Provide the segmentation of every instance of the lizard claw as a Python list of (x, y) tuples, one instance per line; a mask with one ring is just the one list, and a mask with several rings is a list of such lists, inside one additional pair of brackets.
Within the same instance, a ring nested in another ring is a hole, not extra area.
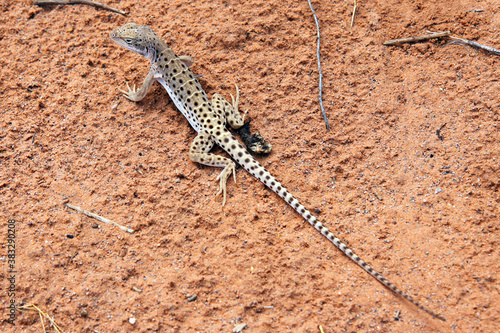
[(127, 81), (126, 84), (127, 91), (120, 89), (118, 89), (125, 97), (133, 101), (138, 101), (137, 94), (135, 83), (131, 89)]
[(235, 111), (238, 112), (239, 96), (239, 89), (236, 83), (235, 82), (236, 92), (236, 98), (231, 94), (230, 93), (232, 101), (232, 105)]
[(230, 94), (232, 101), (232, 106), (233, 110), (232, 115), (228, 116), (228, 120), (231, 126), (232, 127), (236, 129), (239, 128), (244, 125), (244, 121), (246, 116), (248, 112), (247, 109), (242, 115), (238, 109), (239, 105), (239, 88), (236, 83), (235, 85), (236, 89), (236, 97), (235, 97), (231, 94)]
[(224, 169), (219, 175), (216, 179), (216, 180), (220, 180), (220, 185), (219, 190), (216, 195), (217, 196), (221, 194), (222, 192), (223, 197), (223, 201), (222, 206), (224, 206), (226, 202), (226, 184), (227, 180), (231, 175), (232, 174), (236, 185), (236, 183), (235, 163), (234, 165), (234, 163), (231, 165), (227, 165)]

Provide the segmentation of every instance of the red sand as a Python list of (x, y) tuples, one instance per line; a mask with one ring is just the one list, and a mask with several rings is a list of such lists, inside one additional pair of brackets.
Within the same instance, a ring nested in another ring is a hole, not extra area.
[[(318, 325), (328, 332), (492, 332), (500, 328), (499, 259), (500, 146), (499, 117), (499, 57), (467, 47), (434, 41), (398, 47), (382, 46), (384, 40), (424, 34), (426, 30), (444, 31), (499, 48), (500, 10), (497, 1), (359, 1), (354, 27), (350, 28), (351, 2), (313, 2), (321, 23), (325, 106), (333, 129), (326, 132), (317, 101), (316, 29), (307, 1), (109, 1), (105, 3), (131, 12), (127, 17), (83, 5), (39, 8), (26, 1), (0, 2), (0, 96), (2, 115), (0, 127), (0, 206), (3, 241), (0, 266), (0, 299), (2, 307), (8, 307), (7, 219), (16, 219), (16, 302), (33, 303), (51, 315), (66, 332), (231, 332), (235, 323), (248, 323), (245, 332), (319, 332)], [(228, 182), (228, 203), (222, 210), (220, 198), (216, 198), (218, 169), (200, 166), (190, 162), (187, 151), (195, 134), (158, 83), (141, 103), (129, 102), (116, 91), (128, 82), (140, 84), (148, 69), (147, 60), (115, 45), (108, 37), (109, 31), (129, 21), (150, 25), (179, 53), (194, 57), (194, 67), (209, 95), (219, 91), (228, 98), (236, 82), (241, 89), (241, 108), (249, 110), (252, 126), (275, 146), (272, 155), (258, 159), (293, 193), (366, 261), (413, 297), (448, 319), (443, 324), (391, 293), (333, 247), (283, 201), (239, 168), (236, 183)], [(18, 314), (14, 326), (8, 323), (7, 309), (0, 320), (1, 332), (43, 332), (37, 313)], [(136, 230), (132, 235), (63, 207), (64, 200)], [(189, 303), (187, 296), (198, 295)]]

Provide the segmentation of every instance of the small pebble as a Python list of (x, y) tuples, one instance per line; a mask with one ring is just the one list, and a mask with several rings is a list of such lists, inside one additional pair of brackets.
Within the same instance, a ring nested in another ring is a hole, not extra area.
[(136, 320), (136, 319), (132, 317), (130, 318), (129, 319), (129, 323), (133, 325), (135, 324)]
[(437, 189), (436, 187), (435, 193), (437, 194), (443, 191), (441, 189), (439, 186)]
[(234, 330), (233, 328), (233, 333), (238, 333), (242, 332), (243, 329), (247, 328), (247, 324), (246, 323), (243, 323), (235, 325)]

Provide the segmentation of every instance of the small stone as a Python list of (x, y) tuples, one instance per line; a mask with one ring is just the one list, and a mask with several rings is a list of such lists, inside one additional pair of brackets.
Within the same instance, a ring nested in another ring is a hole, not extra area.
[(129, 319), (129, 323), (133, 325), (135, 324), (136, 320), (136, 319), (132, 317), (130, 318)]
[(435, 193), (437, 194), (443, 191), (441, 189), (439, 186), (437, 189), (436, 187)]
[(247, 328), (247, 324), (245, 323), (241, 323), (236, 325), (235, 326), (233, 330), (233, 333), (239, 333), (243, 331), (243, 329)]

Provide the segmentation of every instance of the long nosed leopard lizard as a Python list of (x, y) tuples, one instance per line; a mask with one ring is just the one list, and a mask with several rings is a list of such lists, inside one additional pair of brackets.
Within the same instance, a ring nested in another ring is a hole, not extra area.
[(133, 101), (140, 101), (146, 94), (155, 79), (165, 88), (176, 106), (188, 120), (190, 124), (198, 133), (190, 147), (189, 156), (192, 161), (206, 165), (225, 168), (217, 178), (221, 183), (217, 195), (222, 193), (224, 206), (226, 199), (226, 181), (232, 174), (235, 179), (235, 164), (231, 159), (209, 153), (215, 142), (221, 147), (239, 164), (251, 174), (280, 196), (296, 211), (324, 236), (346, 255), (383, 285), (429, 314), (434, 317), (445, 321), (443, 317), (427, 309), (386, 279), (379, 273), (374, 270), (322, 224), (259, 163), (251, 156), (231, 133), (225, 128), (226, 122), (234, 129), (243, 126), (243, 119), (238, 110), (238, 87), (236, 97), (231, 104), (218, 94), (214, 94), (210, 103), (197, 78), (188, 67), (193, 63), (189, 57), (179, 57), (168, 46), (150, 27), (129, 23), (111, 32), (110, 36), (113, 41), (127, 49), (135, 52), (151, 60), (151, 68), (140, 89), (130, 88), (127, 83), (128, 91), (122, 91), (127, 98)]

